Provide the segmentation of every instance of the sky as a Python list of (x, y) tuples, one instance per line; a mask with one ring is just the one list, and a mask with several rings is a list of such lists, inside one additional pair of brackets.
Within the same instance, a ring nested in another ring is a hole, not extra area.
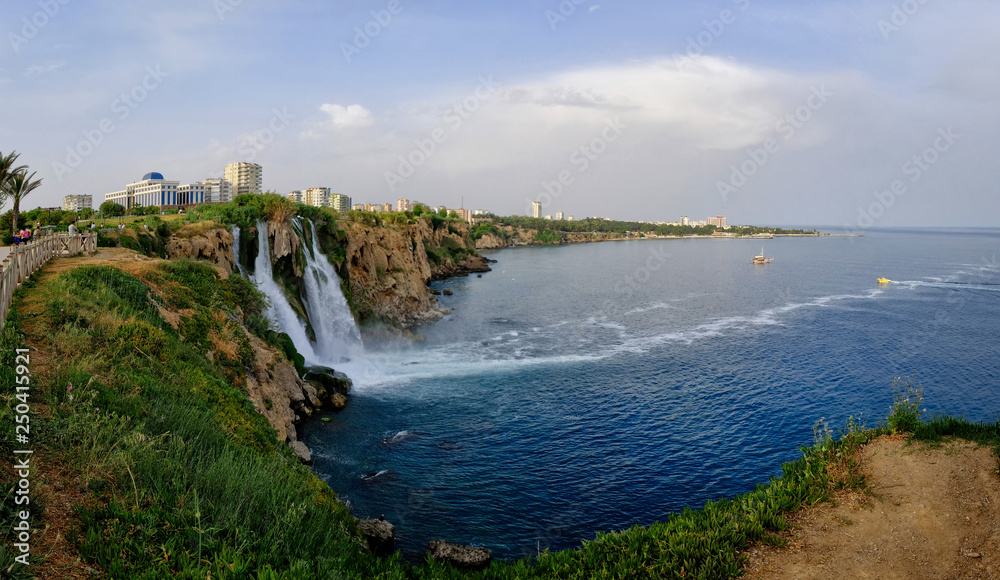
[(183, 184), (221, 175), (228, 162), (250, 161), (262, 164), (264, 188), (284, 194), (309, 187), (328, 187), (359, 202), (394, 202), (399, 198), (510, 215), (529, 213), (532, 200), (543, 202), (543, 213), (653, 221), (725, 215), (732, 224), (819, 225), (852, 231), (901, 226), (996, 226), (1000, 215), (999, 108), (1000, 3), (989, 0), (699, 1), (514, 0), (484, 3), (435, 0), (310, 1), (216, 0), (131, 1), (79, 0), (9, 0), (0, 24), (0, 154), (15, 150), (44, 183), (26, 202), (27, 207), (60, 205), (64, 195), (91, 194), (97, 207), (105, 196), (155, 170)]

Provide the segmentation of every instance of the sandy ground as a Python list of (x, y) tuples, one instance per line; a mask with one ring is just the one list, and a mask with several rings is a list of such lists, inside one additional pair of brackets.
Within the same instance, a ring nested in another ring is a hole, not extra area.
[(831, 502), (808, 509), (791, 517), (792, 530), (784, 535), (789, 544), (782, 548), (755, 546), (748, 553), (747, 579), (832, 579), (855, 578), (890, 579), (953, 579), (1000, 578), (1000, 479), (997, 459), (991, 449), (963, 441), (951, 441), (935, 446), (912, 444), (900, 439), (879, 438), (864, 449), (865, 467), (871, 494), (841, 493)]

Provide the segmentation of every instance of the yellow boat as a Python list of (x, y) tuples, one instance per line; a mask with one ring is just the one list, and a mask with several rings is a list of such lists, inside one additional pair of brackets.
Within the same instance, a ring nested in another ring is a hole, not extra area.
[(881, 285), (886, 285), (891, 283), (891, 280), (887, 279), (883, 277), (877, 278), (877, 282)]

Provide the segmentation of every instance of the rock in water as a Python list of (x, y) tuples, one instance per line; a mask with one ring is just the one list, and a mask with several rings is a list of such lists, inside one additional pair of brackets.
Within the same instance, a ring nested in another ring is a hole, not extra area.
[(328, 367), (315, 366), (307, 368), (303, 378), (306, 381), (315, 381), (324, 387), (328, 393), (332, 393), (336, 392), (345, 395), (349, 394), (352, 387), (352, 381), (345, 374)]
[(364, 536), (370, 551), (377, 556), (388, 556), (394, 552), (395, 529), (393, 525), (386, 521), (377, 519), (361, 520), (357, 520), (359, 530)]
[(492, 557), (492, 552), (486, 549), (449, 543), (442, 540), (436, 540), (429, 543), (427, 555), (437, 561), (446, 562), (463, 569), (470, 570), (482, 570), (490, 564)]

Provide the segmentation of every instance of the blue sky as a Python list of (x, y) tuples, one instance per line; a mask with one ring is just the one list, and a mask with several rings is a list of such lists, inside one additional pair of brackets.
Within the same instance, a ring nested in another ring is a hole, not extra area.
[(65, 194), (93, 194), (96, 202), (152, 170), (184, 183), (220, 175), (227, 162), (251, 160), (264, 165), (264, 187), (281, 193), (320, 185), (352, 196), (356, 202), (382, 202), (404, 197), (454, 207), (485, 208), (501, 214), (525, 213), (532, 200), (544, 201), (544, 213), (654, 220), (727, 215), (735, 223), (822, 224), (849, 229), (903, 225), (995, 226), (1000, 212), (997, 165), (1000, 72), (999, 4), (982, 0), (801, 2), (749, 0), (702, 2), (521, 1), (500, 3), (390, 0), (341, 2), (234, 0), (149, 1), (39, 0), (7, 3), (0, 29), (0, 152), (14, 151), (46, 180), (27, 205), (58, 205)]

